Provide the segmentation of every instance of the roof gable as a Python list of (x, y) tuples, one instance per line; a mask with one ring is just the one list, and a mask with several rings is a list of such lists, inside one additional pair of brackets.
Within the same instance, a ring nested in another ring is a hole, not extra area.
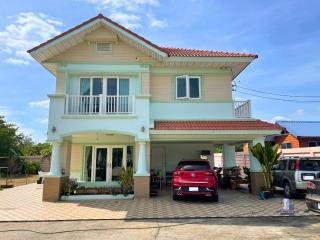
[(126, 28), (106, 17), (101, 14), (88, 20), (45, 42), (27, 51), (35, 59), (51, 72), (55, 75), (56, 69), (56, 64), (45, 61), (64, 52), (82, 42), (86, 40), (86, 36), (90, 35), (90, 33), (102, 27), (106, 27), (116, 34), (117, 38), (127, 43), (160, 63), (169, 66), (176, 66), (191, 67), (195, 66), (200, 67), (213, 67), (217, 68), (224, 67), (230, 68), (234, 78), (250, 64), (257, 56), (256, 54), (237, 53), (216, 51), (162, 47), (155, 44)]
[(297, 137), (319, 137), (320, 135), (320, 121), (278, 121), (275, 123), (289, 131), (288, 132)]
[(27, 52), (34, 56), (38, 51), (43, 50), (47, 47), (62, 40), (62, 38), (70, 37), (70, 35), (75, 34), (80, 31), (82, 31), (88, 28), (96, 23), (100, 23), (104, 24), (125, 35), (142, 44), (156, 52), (160, 55), (164, 57), (168, 57), (172, 56), (179, 57), (248, 57), (255, 58), (258, 56), (255, 54), (237, 53), (229, 52), (215, 51), (207, 50), (187, 49), (179, 48), (161, 47), (157, 45), (137, 34), (126, 28), (106, 17), (100, 14), (78, 25), (43, 43), (42, 43), (27, 51)]
[[(126, 42), (118, 38), (116, 34), (110, 30), (102, 26), (101, 27), (87, 34), (86, 35), (84, 41), (64, 51), (53, 57), (46, 60), (47, 63), (62, 62), (94, 63), (118, 63), (125, 62), (123, 63), (136, 62), (138, 58), (140, 63), (150, 63), (155, 62), (155, 60), (132, 46)], [(107, 42), (111, 44), (111, 51), (107, 52), (98, 52), (96, 48), (96, 42)]]

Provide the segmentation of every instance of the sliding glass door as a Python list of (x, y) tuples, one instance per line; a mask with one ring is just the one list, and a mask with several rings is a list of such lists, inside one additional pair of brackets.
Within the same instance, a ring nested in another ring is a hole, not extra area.
[[(83, 180), (86, 181), (96, 182), (100, 181), (105, 182), (117, 182), (119, 179), (122, 167), (127, 167), (127, 158), (128, 151), (127, 146), (86, 146), (85, 148), (83, 170)], [(132, 166), (129, 162), (128, 166)], [(129, 152), (132, 152), (131, 147)], [(130, 161), (132, 157), (130, 154)]]

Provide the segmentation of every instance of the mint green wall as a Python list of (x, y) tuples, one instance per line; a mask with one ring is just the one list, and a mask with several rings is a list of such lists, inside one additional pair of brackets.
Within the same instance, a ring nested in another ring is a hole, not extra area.
[(152, 102), (150, 105), (151, 109), (150, 110), (150, 118), (153, 120), (203, 120), (226, 119), (233, 119), (233, 103), (202, 103), (198, 102), (194, 103), (189, 102), (183, 103), (158, 103)]

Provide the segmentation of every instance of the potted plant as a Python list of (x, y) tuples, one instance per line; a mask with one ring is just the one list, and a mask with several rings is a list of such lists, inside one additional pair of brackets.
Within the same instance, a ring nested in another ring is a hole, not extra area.
[(74, 194), (78, 186), (77, 181), (75, 178), (69, 178), (66, 182), (64, 186), (64, 194), (67, 195)]
[(250, 168), (249, 168), (245, 166), (243, 166), (243, 171), (245, 175), (245, 178), (248, 182), (248, 186), (250, 193), (251, 191), (251, 179)]
[(270, 142), (267, 142), (264, 147), (263, 145), (259, 143), (252, 147), (250, 150), (253, 155), (259, 162), (261, 166), (264, 180), (264, 189), (262, 189), (263, 195), (267, 198), (272, 195), (272, 190), (271, 186), (272, 180), (272, 167), (279, 162), (278, 161), (278, 160), (281, 154), (279, 150), (279, 145), (275, 144), (277, 145), (272, 146)]
[(131, 192), (133, 191), (133, 169), (131, 167), (125, 168), (123, 167), (121, 170), (120, 176), (119, 178), (119, 182), (122, 188), (123, 194), (126, 196)]

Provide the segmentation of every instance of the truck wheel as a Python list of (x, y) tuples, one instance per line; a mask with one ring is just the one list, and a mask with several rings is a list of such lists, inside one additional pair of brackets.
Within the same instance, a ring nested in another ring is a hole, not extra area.
[(285, 182), (284, 187), (284, 194), (286, 198), (290, 198), (289, 199), (293, 197), (294, 193), (292, 190), (291, 186), (290, 186), (289, 182)]

